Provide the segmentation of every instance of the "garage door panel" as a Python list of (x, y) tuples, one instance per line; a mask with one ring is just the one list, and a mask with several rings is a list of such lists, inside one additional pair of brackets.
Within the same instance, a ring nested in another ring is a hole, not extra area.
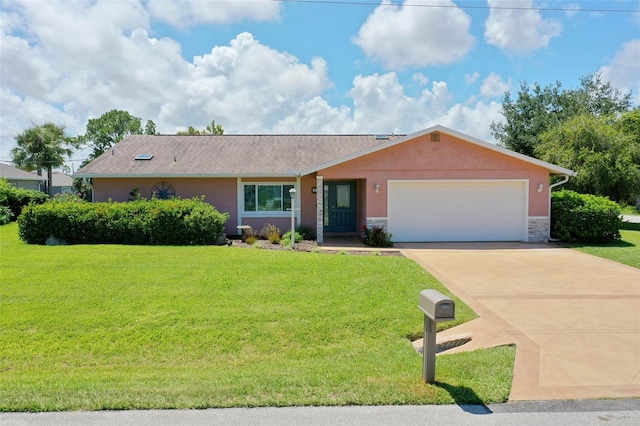
[(388, 211), (389, 230), (393, 235), (393, 240), (399, 242), (424, 241), (522, 241), (524, 236), (526, 205), (524, 182), (498, 182), (494, 181), (464, 182), (418, 181), (414, 182), (389, 182)]

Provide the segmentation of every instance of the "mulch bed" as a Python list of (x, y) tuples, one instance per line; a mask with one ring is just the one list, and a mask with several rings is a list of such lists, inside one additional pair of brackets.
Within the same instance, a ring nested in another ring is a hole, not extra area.
[[(326, 254), (342, 254), (365, 255), (372, 255), (374, 254), (384, 256), (404, 256), (398, 251), (382, 251), (360, 250), (347, 249), (341, 250), (318, 250), (319, 248), (315, 240), (305, 240), (299, 243), (296, 243), (293, 250), (301, 252), (320, 252)], [(271, 243), (267, 240), (260, 240), (254, 245), (245, 243), (238, 239), (239, 240), (231, 240), (231, 247), (247, 248), (273, 250), (291, 250), (291, 246), (286, 246)]]

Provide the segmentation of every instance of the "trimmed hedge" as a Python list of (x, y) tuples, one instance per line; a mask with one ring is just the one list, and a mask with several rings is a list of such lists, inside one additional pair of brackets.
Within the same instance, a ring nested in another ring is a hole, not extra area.
[(621, 239), (619, 230), (622, 223), (619, 205), (605, 197), (579, 193), (568, 190), (562, 190), (551, 193), (551, 233), (553, 237), (565, 242), (599, 243)]
[[(0, 206), (6, 207), (10, 211), (9, 220), (16, 221), (24, 206), (31, 204), (40, 204), (44, 203), (49, 199), (48, 195), (40, 191), (34, 190), (29, 190), (13, 186), (4, 178), (0, 178)], [(2, 213), (6, 214), (6, 210), (2, 209)]]
[(198, 198), (193, 199), (151, 200), (139, 200), (123, 203), (118, 202), (94, 203), (71, 201), (52, 202), (25, 208), (18, 220), (20, 239), (31, 244), (44, 244), (47, 238), (51, 236), (61, 239), (70, 244), (120, 244), (143, 245), (203, 245), (214, 244), (223, 232), (229, 214), (219, 212), (211, 205)]

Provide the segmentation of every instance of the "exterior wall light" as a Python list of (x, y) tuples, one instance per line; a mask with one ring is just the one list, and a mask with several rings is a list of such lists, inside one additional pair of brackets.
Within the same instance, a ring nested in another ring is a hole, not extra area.
[(538, 190), (537, 190), (540, 194), (543, 191), (544, 187), (544, 183), (542, 182), (540, 182), (538, 186)]
[(376, 194), (379, 193), (380, 189), (380, 183), (376, 182), (374, 185), (374, 190)]

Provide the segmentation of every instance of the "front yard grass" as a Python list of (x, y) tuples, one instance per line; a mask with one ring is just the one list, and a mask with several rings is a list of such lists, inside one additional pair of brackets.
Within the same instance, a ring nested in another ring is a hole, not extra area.
[(572, 243), (574, 244), (563, 243), (562, 246), (571, 248), (593, 255), (611, 260), (628, 265), (633, 267), (640, 268), (640, 224), (636, 223), (623, 223), (621, 230), (621, 240), (604, 244), (586, 244)]
[[(490, 403), (505, 401), (510, 392), (515, 348), (506, 347), (438, 357), (435, 386), (421, 382), (421, 357), (413, 350), (408, 336), (417, 337), (422, 331), (422, 315), (417, 307), (419, 291), (430, 287), (451, 294), (413, 261), (402, 257), (338, 255), (273, 251), (222, 247), (169, 247), (90, 245), (46, 247), (23, 244), (17, 237), (17, 225), (0, 226), (0, 411), (38, 411), (316, 405)], [(441, 329), (470, 320), (476, 315), (457, 298), (457, 322), (440, 324)]]

